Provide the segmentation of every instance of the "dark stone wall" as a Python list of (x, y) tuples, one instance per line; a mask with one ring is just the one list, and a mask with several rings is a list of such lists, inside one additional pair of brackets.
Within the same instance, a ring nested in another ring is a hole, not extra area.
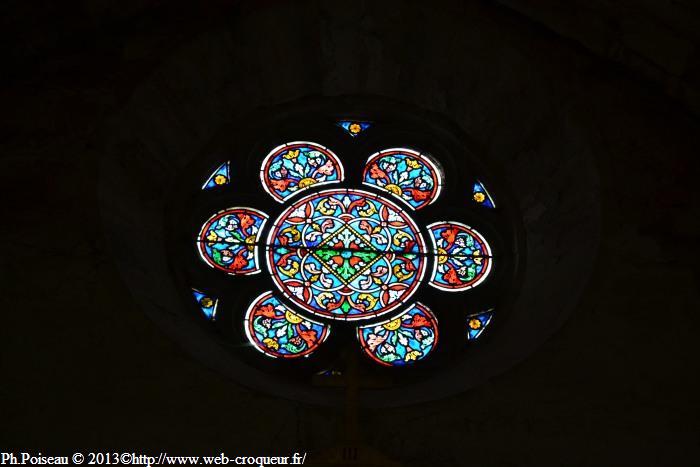
[[(32, 447), (47, 453), (54, 449), (92, 447), (162, 450), (197, 454), (206, 450), (253, 453), (323, 450), (336, 443), (342, 431), (342, 410), (316, 407), (271, 397), (244, 388), (201, 364), (146, 317), (118, 271), (105, 239), (99, 211), (100, 168), (105, 146), (128, 153), (133, 168), (147, 162), (140, 155), (158, 153), (168, 162), (169, 146), (177, 142), (179, 151), (195, 150), (224, 122), (255, 105), (271, 105), (308, 95), (371, 94), (403, 100), (449, 116), (496, 160), (512, 160), (515, 169), (550, 177), (554, 186), (577, 186), (584, 179), (567, 164), (576, 153), (595, 174), (595, 186), (579, 188), (583, 199), (594, 194), (600, 236), (591, 280), (570, 287), (584, 290), (571, 314), (556, 334), (518, 366), (459, 396), (409, 407), (362, 412), (360, 420), (366, 442), (408, 465), (693, 465), (699, 429), (697, 359), (699, 231), (697, 176), (698, 120), (688, 107), (650, 81), (620, 68), (502, 6), (484, 2), (267, 2), (194, 4), (135, 2), (68, 2), (59, 6), (10, 2), (4, 8), (8, 67), (3, 71), (0, 179), (2, 190), (2, 380), (0, 387), (0, 446)], [(561, 220), (547, 217), (571, 192), (562, 188), (521, 201), (525, 217), (546, 227)], [(124, 195), (150, 206), (152, 193), (125, 190)], [(570, 231), (552, 241), (570, 249)], [(155, 117), (123, 124), (124, 115)], [(114, 146), (123, 140), (141, 141), (142, 146)], [(561, 152), (561, 165), (550, 162)], [(267, 72), (278, 62), (279, 74)]]

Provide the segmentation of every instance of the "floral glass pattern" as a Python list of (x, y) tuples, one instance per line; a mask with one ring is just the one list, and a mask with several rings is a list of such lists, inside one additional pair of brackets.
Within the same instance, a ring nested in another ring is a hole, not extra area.
[(439, 196), (442, 185), (442, 173), (436, 164), (426, 156), (414, 150), (402, 148), (384, 150), (370, 156), (366, 164), (363, 177), (363, 183), (370, 186), (376, 186), (388, 192), (402, 200), (413, 209), (421, 209), (435, 201)]
[(260, 272), (258, 258), (257, 240), (267, 219), (267, 215), (257, 210), (246, 208), (230, 208), (218, 212), (207, 220), (202, 227), (198, 236), (198, 249), (201, 257), (209, 266), (232, 275), (247, 274), (252, 274)]
[[(413, 149), (395, 148), (376, 152), (369, 157), (361, 176), (367, 190), (323, 186), (344, 181), (344, 170), (340, 159), (327, 147), (309, 141), (295, 141), (273, 148), (263, 160), (260, 175), (263, 189), (284, 206), (274, 222), (267, 227), (268, 215), (250, 207), (234, 207), (219, 211), (204, 222), (197, 236), (197, 250), (202, 260), (210, 267), (233, 276), (260, 273), (259, 253), (265, 255), (267, 271), (276, 290), (264, 292), (250, 303), (243, 319), (245, 334), (252, 347), (271, 358), (292, 359), (311, 356), (330, 335), (331, 322), (370, 321), (356, 329), (361, 349), (375, 363), (389, 367), (405, 366), (427, 358), (435, 350), (438, 340), (438, 323), (435, 315), (425, 304), (410, 301), (419, 288), (431, 263), (433, 270), (428, 282), (437, 289), (453, 292), (471, 289), (485, 280), (492, 268), (491, 248), (483, 236), (470, 226), (456, 222), (437, 222), (426, 226), (432, 245), (427, 245), (407, 206), (413, 210), (423, 209), (438, 199), (443, 185), (443, 172), (431, 158)], [(220, 299), (196, 289), (191, 289), (198, 306), (206, 320), (215, 321)], [(467, 316), (467, 340), (477, 339), (492, 319), (493, 309)], [(215, 170), (201, 188), (205, 190), (230, 183), (230, 164), (226, 161)], [(369, 122), (347, 120), (336, 123), (353, 137), (371, 127)], [(474, 202), (494, 208), (493, 200), (480, 181), (473, 184)], [(289, 200), (305, 190), (302, 196)], [(378, 189), (390, 195), (377, 194)]]
[(245, 330), (249, 341), (260, 351), (266, 355), (275, 358), (295, 358), (308, 356), (322, 343), (329, 337), (330, 327), (303, 317), (291, 311), (285, 306), (270, 292), (265, 292), (254, 300), (249, 307), (245, 317)]
[(327, 148), (316, 143), (310, 142), (298, 141), (284, 144), (273, 149), (264, 160), (260, 173), (263, 186), (268, 193), (279, 202), (283, 202), (295, 194), (314, 186), (340, 182), (344, 180), (344, 172), (342, 164), (336, 155)]
[(202, 187), (202, 190), (214, 188), (228, 184), (230, 180), (230, 165), (229, 160), (220, 165), (211, 175), (205, 182)]
[(403, 366), (427, 357), (437, 344), (438, 338), (437, 320), (433, 313), (421, 303), (416, 303), (406, 311), (393, 318), (378, 324), (365, 326), (358, 328), (358, 338), (364, 353), (377, 363), (386, 366)]
[(491, 250), (485, 239), (474, 229), (466, 225), (455, 222), (439, 222), (428, 226), (433, 242), (436, 259), (430, 284), (439, 289), (449, 291), (465, 290), (476, 286), (485, 280), (491, 270), (492, 264)]
[(268, 265), (275, 283), (289, 299), (304, 310), (327, 318), (352, 320), (378, 316), (394, 310), (412, 295), (421, 281), (425, 270), (425, 243), (415, 223), (394, 203), (364, 191), (338, 189), (323, 191), (306, 197), (294, 203), (282, 213), (271, 229), (268, 239)]
[(474, 314), (467, 316), (467, 339), (471, 341), (479, 338), (491, 321), (493, 316), (493, 308), (487, 311)]
[(205, 318), (209, 320), (214, 320), (216, 317), (216, 313), (218, 305), (218, 299), (213, 298), (202, 292), (196, 289), (192, 289), (192, 292), (197, 303)]
[(472, 199), (478, 204), (492, 209), (496, 207), (491, 196), (488, 192), (484, 186), (480, 181), (476, 181), (473, 186), (473, 190)]
[(343, 120), (338, 122), (338, 126), (344, 129), (350, 136), (354, 137), (358, 135), (362, 132), (369, 128), (372, 125), (368, 122)]

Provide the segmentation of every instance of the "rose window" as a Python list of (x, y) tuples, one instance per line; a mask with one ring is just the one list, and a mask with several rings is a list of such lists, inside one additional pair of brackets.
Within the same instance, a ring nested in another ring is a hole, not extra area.
[[(257, 197), (257, 203), (234, 201), (232, 207), (217, 210), (202, 223), (195, 240), (200, 261), (219, 274), (235, 280), (263, 272), (273, 286), (265, 290), (251, 291), (243, 316), (231, 318), (234, 326), (241, 326), (250, 346), (269, 358), (289, 360), (305, 359), (322, 349), (336, 327), (342, 333), (354, 332), (357, 349), (373, 362), (385, 367), (405, 366), (429, 358), (438, 347), (443, 328), (430, 304), (415, 299), (418, 291), (427, 287), (441, 294), (452, 292), (468, 294), (488, 279), (495, 262), (488, 240), (474, 227), (463, 222), (431, 216), (432, 205), (438, 203), (447, 178), (436, 156), (414, 147), (380, 147), (368, 151), (360, 168), (353, 149), (354, 186), (347, 181), (343, 152), (313, 141), (288, 141), (269, 149), (259, 163), (259, 184), (274, 204)], [(462, 336), (467, 342), (478, 338), (491, 321), (493, 308), (466, 314)], [(229, 161), (219, 164), (201, 186), (204, 193), (235, 184), (234, 167)], [(212, 322), (219, 320), (220, 306), (217, 296), (198, 287), (192, 293), (204, 318)], [(474, 179), (464, 203), (475, 203), (481, 209), (495, 209), (495, 203), (482, 182)], [(377, 126), (366, 121), (340, 121), (337, 126), (356, 141)], [(241, 286), (236, 297), (249, 292)]]
[(308, 313), (333, 319), (358, 320), (383, 315), (396, 309), (408, 300), (421, 282), (425, 271), (425, 243), (417, 227), (408, 214), (391, 201), (361, 190), (326, 190), (305, 197), (295, 202), (280, 215), (269, 235), (267, 257), (269, 270), (277, 286), (297, 306)]

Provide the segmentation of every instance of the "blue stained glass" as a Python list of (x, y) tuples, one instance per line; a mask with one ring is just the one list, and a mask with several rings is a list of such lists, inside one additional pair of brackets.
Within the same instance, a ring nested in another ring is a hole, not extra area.
[[(309, 356), (328, 338), (331, 326), (304, 317), (301, 313), (342, 320), (365, 320), (385, 315), (394, 317), (381, 322), (358, 327), (356, 331), (362, 351), (376, 363), (389, 367), (402, 367), (428, 357), (438, 343), (438, 328), (435, 314), (422, 303), (408, 301), (418, 289), (431, 262), (427, 257), (434, 254), (433, 269), (429, 282), (433, 287), (452, 292), (476, 287), (489, 275), (493, 262), (490, 246), (482, 235), (471, 227), (457, 222), (437, 222), (427, 226), (434, 248), (428, 248), (419, 229), (408, 213), (391, 200), (391, 196), (399, 198), (411, 209), (421, 209), (438, 199), (444, 180), (442, 169), (430, 156), (411, 149), (392, 148), (375, 153), (368, 158), (363, 174), (363, 183), (390, 194), (385, 196), (362, 190), (340, 188), (311, 193), (287, 205), (269, 230), (266, 241), (261, 239), (268, 215), (252, 208), (236, 207), (217, 212), (204, 223), (197, 238), (199, 255), (207, 265), (232, 275), (260, 273), (259, 246), (264, 244), (268, 273), (283, 296), (269, 291), (252, 300), (244, 319), (245, 333), (253, 347), (269, 357), (287, 359)], [(260, 177), (264, 188), (276, 201), (283, 202), (305, 190), (344, 181), (344, 169), (338, 157), (328, 148), (309, 141), (294, 141), (274, 148), (263, 161)], [(493, 309), (468, 315), (466, 319), (466, 339), (477, 340), (492, 320)], [(196, 289), (191, 290), (204, 317), (212, 321), (216, 319), (218, 299)], [(202, 189), (210, 189), (230, 183), (230, 164), (227, 160), (209, 176)], [(472, 185), (474, 203), (494, 209), (495, 203), (483, 184), (477, 180)], [(354, 138), (372, 126), (370, 122), (344, 120), (336, 123)], [(327, 368), (317, 376), (340, 376), (343, 372)], [(281, 302), (285, 297), (292, 309)]]
[(390, 201), (363, 191), (338, 189), (325, 191), (308, 196), (289, 206), (276, 221), (268, 237), (268, 265), (274, 282), (291, 301), (308, 312), (328, 318), (350, 320), (371, 318), (390, 312), (403, 304), (415, 292), (421, 281), (426, 267), (425, 244), (416, 225), (407, 214)]
[(211, 175), (207, 180), (202, 187), (203, 190), (225, 185), (229, 183), (230, 179), (230, 165), (229, 160), (220, 165)]
[(198, 249), (201, 257), (209, 266), (232, 275), (254, 274), (260, 272), (258, 260), (258, 238), (264, 226), (268, 216), (266, 214), (251, 208), (235, 207), (220, 211), (208, 219), (204, 224), (198, 236)]
[(476, 181), (473, 186), (473, 195), (472, 199), (477, 203), (488, 208), (495, 208), (495, 204), (491, 196), (481, 182)]
[(353, 137), (357, 136), (362, 132), (370, 127), (372, 125), (368, 122), (358, 121), (347, 120), (349, 121), (339, 121), (338, 124), (341, 127), (349, 134)]
[(438, 222), (428, 226), (436, 255), (436, 260), (433, 265), (433, 271), (430, 284), (439, 289), (447, 291), (456, 291), (465, 290), (475, 287), (485, 280), (492, 268), (492, 259), (491, 250), (487, 242), (481, 234), (471, 227), (457, 222)]
[(492, 319), (493, 315), (493, 309), (490, 310), (467, 316), (467, 338), (469, 341), (474, 340), (480, 337), (483, 332), (490, 323)]
[(251, 304), (246, 314), (245, 321), (245, 332), (250, 342), (254, 345), (256, 349), (273, 358), (294, 358), (307, 356), (317, 349), (327, 338), (330, 332), (330, 327), (305, 318), (293, 312), (285, 306), (274, 296), (272, 292), (268, 291), (256, 298)]
[(207, 319), (212, 320), (216, 319), (216, 314), (218, 303), (218, 299), (213, 298), (202, 292), (198, 290), (193, 288), (192, 291), (195, 298), (202, 312)]
[(322, 185), (342, 182), (344, 178), (343, 166), (338, 158), (330, 149), (313, 142), (297, 141), (284, 144), (273, 149), (264, 160), (260, 171), (262, 186), (276, 201), (283, 202), (292, 196), (305, 190)]
[(443, 179), (441, 171), (435, 163), (427, 157), (414, 150), (403, 148), (395, 148), (381, 151), (370, 156), (365, 166), (363, 177), (363, 184), (377, 187), (404, 201), (413, 209), (420, 209), (434, 202), (438, 197), (442, 188)]
[(433, 313), (421, 303), (416, 303), (404, 312), (393, 318), (384, 322), (358, 328), (358, 338), (363, 351), (375, 362), (385, 366), (403, 366), (425, 358), (431, 353), (438, 341), (438, 333), (437, 320)]

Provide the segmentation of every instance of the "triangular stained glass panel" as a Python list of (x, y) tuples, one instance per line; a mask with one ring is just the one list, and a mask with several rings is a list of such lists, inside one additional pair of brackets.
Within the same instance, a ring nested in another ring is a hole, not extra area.
[(487, 311), (467, 316), (467, 337), (468, 341), (474, 340), (480, 337), (483, 332), (490, 323), (492, 319), (493, 315), (493, 310), (489, 310)]
[(228, 160), (222, 164), (214, 171), (203, 185), (202, 188), (203, 190), (210, 189), (225, 185), (230, 182), (230, 164)]
[(370, 127), (372, 123), (360, 121), (344, 120), (346, 121), (339, 121), (338, 125), (346, 131), (350, 136), (354, 137), (358, 135)]
[(208, 320), (215, 320), (216, 314), (218, 303), (218, 299), (215, 299), (207, 295), (196, 289), (192, 289), (193, 294), (197, 302), (199, 307), (204, 315)]
[(472, 197), (473, 201), (480, 205), (484, 206), (491, 209), (495, 208), (495, 204), (491, 196), (488, 192), (484, 186), (480, 181), (476, 181), (473, 186), (473, 192)]

